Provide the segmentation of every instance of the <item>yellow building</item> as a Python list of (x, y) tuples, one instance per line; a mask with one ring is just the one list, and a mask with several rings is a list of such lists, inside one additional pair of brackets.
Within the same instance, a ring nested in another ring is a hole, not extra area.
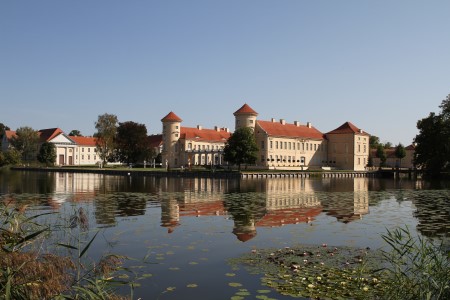
[[(297, 120), (293, 124), (287, 123), (284, 119), (265, 121), (257, 119), (258, 113), (247, 104), (245, 104), (234, 113), (236, 129), (243, 127), (251, 127), (254, 131), (257, 144), (259, 149), (257, 162), (255, 167), (263, 169), (280, 169), (285, 170), (328, 169), (335, 168), (353, 170), (364, 170), (368, 162), (369, 148), (369, 135), (349, 122), (325, 134), (316, 129), (311, 123), (301, 124)], [(189, 167), (193, 165), (224, 165), (222, 152), (227, 140), (231, 135), (228, 129), (224, 128), (204, 129), (200, 126), (196, 128), (181, 127), (182, 120), (175, 113), (171, 112), (161, 120), (163, 125), (163, 148), (162, 152), (163, 164), (167, 167)]]

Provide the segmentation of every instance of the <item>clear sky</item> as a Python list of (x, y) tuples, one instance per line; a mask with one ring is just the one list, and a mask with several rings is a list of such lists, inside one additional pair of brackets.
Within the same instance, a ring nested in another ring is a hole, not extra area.
[(80, 130), (83, 135), (93, 135), (99, 114), (116, 114), (120, 122), (131, 121), (146, 124), (149, 134), (161, 132), (161, 118), (172, 110), (183, 119), (182, 126), (211, 128), (215, 126), (234, 128), (234, 112), (246, 102), (259, 113), (258, 119), (284, 118), (289, 124), (297, 120), (303, 123), (310, 122), (324, 134), (349, 121), (385, 142), (409, 144), (417, 133), (416, 122), (433, 111), (438, 112), (440, 103), (450, 91), (450, 1), (379, 0), (375, 1), (230, 0), (130, 1), (105, 0), (85, 1), (42, 0), (36, 1), (0, 0), (0, 121), (14, 130), (25, 125), (37, 129), (58, 127), (68, 133), (73, 129)]

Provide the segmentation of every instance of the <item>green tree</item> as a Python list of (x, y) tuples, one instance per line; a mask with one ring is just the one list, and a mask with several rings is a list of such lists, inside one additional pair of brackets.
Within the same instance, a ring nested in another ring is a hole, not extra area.
[(380, 159), (380, 167), (381, 167), (385, 166), (386, 158), (387, 160), (385, 149), (382, 143), (377, 146), (376, 156)]
[(257, 153), (258, 149), (255, 138), (254, 134), (253, 129), (247, 127), (243, 127), (236, 130), (230, 137), (227, 141), (224, 150), (224, 159), (228, 162), (238, 165), (238, 169), (241, 170), (241, 164), (254, 164), (257, 159)]
[(369, 148), (372, 149), (377, 149), (377, 148), (380, 143), (379, 137), (372, 135), (371, 135), (369, 139)]
[(149, 161), (153, 158), (155, 154), (153, 150), (150, 146), (147, 134), (147, 130), (145, 124), (141, 124), (130, 121), (120, 123), (117, 129), (116, 144), (117, 155), (120, 161), (128, 163), (134, 163), (143, 162), (144, 160)]
[(56, 161), (57, 154), (56, 153), (56, 148), (54, 144), (49, 142), (44, 142), (41, 146), (39, 152), (37, 156), (37, 158), (39, 162), (44, 164), (47, 166), (54, 165)]
[(392, 147), (392, 143), (391, 142), (387, 142), (384, 144), (384, 148), (387, 149), (393, 148)]
[(115, 149), (115, 139), (117, 132), (117, 126), (118, 120), (116, 115), (106, 113), (98, 116), (98, 121), (94, 124), (97, 131), (95, 134), (96, 140), (96, 146), (97, 152), (104, 165), (107, 163), (109, 157), (112, 156)]
[(78, 130), (72, 130), (71, 132), (70, 130), (69, 136), (82, 136), (81, 132)]
[(39, 143), (39, 136), (38, 132), (34, 130), (30, 127), (21, 127), (16, 130), (16, 135), (11, 138), (11, 145), (20, 152), (22, 156), (22, 160), (27, 162), (34, 161), (36, 157), (38, 151)]
[(422, 119), (417, 122), (417, 127), (419, 132), (413, 140), (416, 144), (414, 158), (415, 164), (424, 170), (425, 174), (432, 177), (439, 177), (442, 172), (450, 169), (450, 94), (442, 102), (440, 106), (441, 112), (438, 114), (431, 112), (428, 117)]
[(396, 157), (400, 160), (399, 166), (401, 166), (401, 162), (402, 160), (406, 155), (406, 151), (404, 146), (400, 143), (395, 147), (395, 152), (394, 152)]
[(9, 165), (17, 165), (21, 163), (21, 154), (18, 150), (14, 149), (10, 149), (4, 152), (0, 152), (0, 166)]
[(10, 128), (2, 123), (0, 123), (0, 151), (1, 149), (1, 145), (3, 137), (4, 134), (6, 130), (10, 130)]

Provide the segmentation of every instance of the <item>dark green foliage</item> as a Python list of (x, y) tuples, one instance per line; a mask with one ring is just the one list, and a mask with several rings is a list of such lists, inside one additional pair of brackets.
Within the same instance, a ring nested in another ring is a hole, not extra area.
[(253, 164), (256, 162), (258, 149), (254, 135), (253, 129), (245, 127), (244, 128), (240, 128), (235, 131), (228, 140), (225, 146), (224, 151), (224, 157), (227, 162), (238, 165), (240, 171), (241, 164)]
[(131, 121), (127, 121), (129, 122), (119, 123), (117, 130), (117, 135), (115, 140), (118, 159), (122, 162), (130, 163), (134, 163), (143, 162), (144, 160), (148, 161), (153, 158), (154, 154), (149, 144), (149, 141), (147, 135), (147, 130), (145, 124), (139, 124)]
[(56, 152), (56, 148), (54, 144), (49, 142), (45, 142), (41, 145), (37, 158), (39, 162), (45, 164), (46, 166), (50, 166), (55, 164), (57, 155)]
[(38, 132), (29, 127), (22, 127), (16, 130), (16, 135), (11, 138), (11, 145), (17, 150), (21, 153), (23, 161), (35, 161), (39, 146), (39, 136)]
[(406, 155), (406, 151), (404, 146), (400, 143), (395, 147), (395, 156), (400, 160), (400, 164), (399, 164), (401, 167), (401, 161)]
[(380, 143), (379, 137), (372, 135), (371, 135), (369, 139), (369, 145), (370, 149), (377, 149), (377, 148)]
[(415, 153), (415, 163), (418, 167), (423, 169), (426, 175), (433, 177), (439, 177), (442, 172), (448, 170), (450, 167), (450, 94), (442, 103), (440, 107), (442, 110), (440, 114), (430, 113), (428, 117), (422, 119), (417, 122), (417, 126), (419, 133), (414, 140), (416, 144)]
[(380, 158), (380, 167), (381, 167), (385, 166), (386, 158), (387, 160), (385, 149), (383, 145), (382, 144), (378, 144), (376, 154), (377, 157)]
[(82, 136), (81, 132), (78, 130), (72, 130), (69, 134), (69, 136)]

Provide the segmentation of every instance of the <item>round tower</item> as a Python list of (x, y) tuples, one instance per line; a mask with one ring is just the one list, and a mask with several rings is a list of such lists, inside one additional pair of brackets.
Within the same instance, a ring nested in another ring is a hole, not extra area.
[(234, 112), (235, 120), (235, 130), (236, 130), (243, 127), (249, 127), (253, 129), (255, 128), (256, 120), (258, 113), (251, 108), (248, 104), (244, 104), (241, 108)]
[(179, 162), (178, 154), (176, 150), (176, 145), (180, 137), (180, 131), (182, 119), (172, 112), (172, 111), (164, 117), (161, 121), (163, 126), (162, 135), (163, 148), (162, 153), (162, 163), (164, 168), (177, 167)]

